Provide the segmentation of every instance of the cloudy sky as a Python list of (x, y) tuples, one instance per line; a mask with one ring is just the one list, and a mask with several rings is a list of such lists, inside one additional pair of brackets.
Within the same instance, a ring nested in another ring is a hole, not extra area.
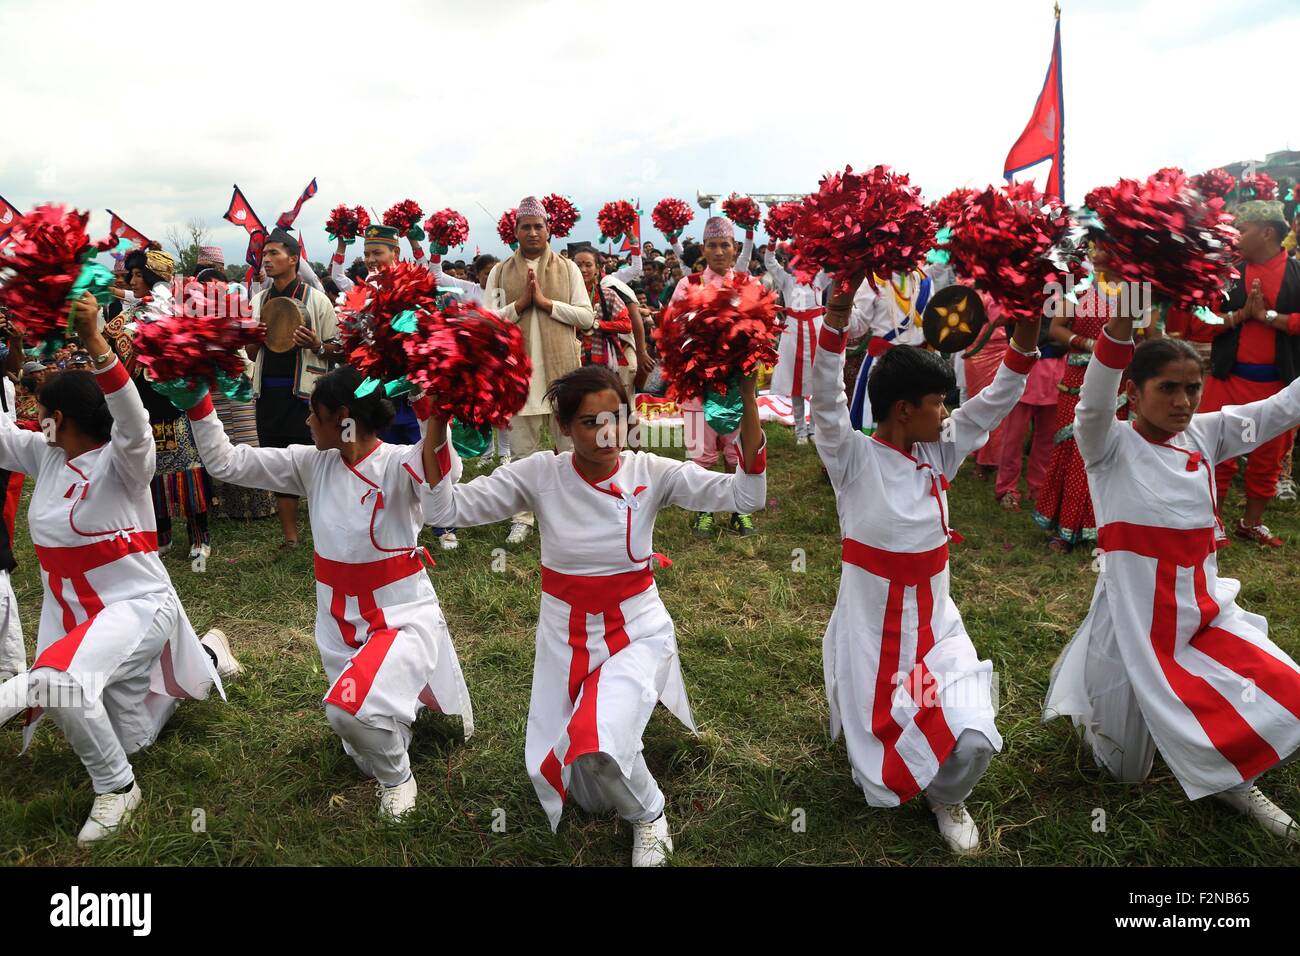
[[(106, 206), (155, 239), (193, 216), (204, 219), (232, 262), (243, 258), (244, 234), (221, 220), (236, 181), (268, 224), (315, 175), (321, 190), (298, 219), (312, 259), (326, 259), (324, 219), (340, 201), (381, 210), (408, 197), (430, 210), (451, 206), (471, 219), (469, 246), (500, 253), (495, 218), (527, 193), (567, 192), (586, 212), (574, 235), (595, 239), (595, 211), (609, 198), (639, 199), (646, 213), (664, 195), (694, 200), (697, 192), (808, 192), (828, 169), (888, 163), (911, 174), (929, 196), (999, 180), (1006, 152), (1025, 125), (1043, 80), (1052, 38), (1051, 0), (753, 1), (732, 6), (687, 0), (478, 0), (474, 3), (357, 2), (168, 4), (145, 8), (63, 0), (0, 0), (0, 37), (4, 37), (0, 194), (23, 209), (50, 199), (94, 210), (93, 231), (107, 230)], [(1062, 0), (1067, 200), (1076, 201), (1097, 184), (1175, 164), (1194, 171), (1300, 144), (1300, 75), (1294, 70), (1294, 39), (1300, 35), (1300, 2), (1280, 0)]]

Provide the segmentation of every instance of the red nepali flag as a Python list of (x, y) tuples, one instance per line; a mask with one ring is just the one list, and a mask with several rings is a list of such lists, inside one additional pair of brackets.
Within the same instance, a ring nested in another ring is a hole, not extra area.
[(294, 224), (303, 204), (317, 193), (317, 183), (315, 177), (304, 190), (291, 210), (281, 214), (276, 222), (277, 227), (287, 230)]
[(142, 246), (148, 246), (150, 241), (144, 234), (132, 227), (111, 210), (107, 209), (111, 217), (110, 226), (110, 233), (117, 239), (125, 238)]
[(252, 209), (237, 185), (235, 185), (233, 195), (228, 209), (222, 218), (236, 225), (244, 228), (251, 235), (259, 231), (265, 233), (265, 227)]
[(1043, 192), (1048, 196), (1064, 201), (1063, 175), (1064, 153), (1060, 22), (1058, 12), (1052, 54), (1044, 84), (1028, 124), (1008, 154), (1004, 164), (1004, 175), (1009, 182), (1014, 174), (1050, 159), (1052, 164)]
[(0, 197), (0, 237), (6, 237), (16, 222), (21, 216), (21, 211), (2, 197)]

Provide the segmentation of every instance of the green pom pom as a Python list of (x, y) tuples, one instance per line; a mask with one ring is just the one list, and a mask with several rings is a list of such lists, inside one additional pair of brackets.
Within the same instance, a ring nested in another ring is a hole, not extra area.
[(948, 251), (940, 249), (933, 249), (927, 253), (926, 259), (929, 264), (936, 265), (940, 265), (947, 264), (950, 260), (950, 255)]
[(358, 385), (354, 392), (355, 397), (364, 397), (372, 393), (382, 383), (377, 379), (367, 377), (363, 382)]
[(936, 232), (935, 240), (938, 245), (946, 245), (951, 239), (953, 235), (953, 229), (950, 227), (943, 227)]
[(401, 378), (385, 383), (384, 388), (385, 394), (390, 398), (396, 398), (416, 391), (416, 386), (405, 378)]
[(406, 310), (396, 315), (392, 320), (390, 324), (394, 331), (401, 333), (412, 333), (416, 332), (418, 326), (415, 310)]

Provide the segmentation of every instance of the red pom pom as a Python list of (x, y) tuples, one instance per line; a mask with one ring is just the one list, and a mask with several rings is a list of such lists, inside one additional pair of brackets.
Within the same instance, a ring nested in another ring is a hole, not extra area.
[(777, 241), (787, 241), (794, 237), (795, 224), (800, 212), (800, 202), (783, 202), (770, 207), (764, 221), (764, 228), (771, 239)]
[(431, 396), (434, 414), (443, 418), (454, 417), (471, 428), (508, 427), (511, 417), (522, 409), (528, 397), (533, 369), (520, 327), (481, 307), (454, 302), (441, 312), (421, 315), (419, 333), (406, 339), (405, 346), (410, 368), (409, 379)]
[(1236, 178), (1222, 168), (1216, 168), (1192, 177), (1189, 181), (1190, 185), (1205, 198), (1211, 198), (1215, 197), (1224, 198), (1232, 191), (1236, 184)]
[(934, 225), (929, 210), (921, 201), (919, 188), (910, 185), (908, 177), (880, 164), (864, 174), (855, 174), (850, 166), (842, 173), (829, 174), (821, 180), (818, 192), (811, 194), (800, 204), (800, 214), (796, 222), (792, 265), (799, 282), (810, 284), (821, 269), (837, 275), (840, 289), (847, 289), (852, 275), (863, 274), (869, 282), (914, 269), (934, 244)]
[(406, 236), (418, 225), (423, 216), (422, 208), (414, 201), (408, 199), (395, 204), (383, 214), (383, 224), (392, 227), (396, 227), (400, 235)]
[(112, 248), (116, 241), (112, 236), (93, 244), (86, 231), (89, 214), (52, 204), (39, 206), (15, 221), (8, 234), (8, 255), (0, 256), (0, 270), (12, 273), (0, 284), (0, 308), (7, 310), (11, 322), (22, 331), (29, 342), (61, 341), (71, 313), (68, 297), (81, 274), (83, 263), (95, 252)]
[(688, 284), (685, 293), (667, 308), (654, 333), (664, 375), (670, 384), (669, 395), (678, 400), (702, 398), (708, 389), (726, 395), (728, 382), (738, 375), (750, 375), (760, 363), (776, 364), (775, 342), (781, 330), (776, 320), (775, 293), (765, 289), (760, 281), (740, 274), (732, 274), (718, 285)]
[(517, 217), (517, 209), (511, 209), (502, 214), (497, 224), (498, 234), (502, 242), (513, 249), (517, 243), (516, 235)]
[(339, 205), (332, 210), (325, 224), (328, 233), (337, 239), (353, 240), (369, 226), (370, 222), (369, 215), (362, 206), (350, 207), (343, 205)]
[(1213, 307), (1219, 303), (1224, 283), (1236, 272), (1233, 267), (1237, 235), (1220, 197), (1203, 198), (1182, 175), (1167, 175), (1162, 172), (1143, 182), (1121, 179), (1116, 185), (1093, 190), (1085, 198), (1086, 205), (1097, 213), (1105, 232), (1099, 243), (1109, 256), (1105, 271), (1126, 282), (1150, 282), (1155, 300), (1190, 311), (1202, 306)]
[(932, 215), (936, 225), (941, 228), (949, 226), (962, 217), (967, 206), (972, 199), (979, 195), (979, 191), (971, 188), (960, 187), (932, 204)]
[(549, 232), (552, 237), (559, 238), (566, 238), (571, 232), (574, 226), (580, 218), (580, 212), (577, 206), (567, 197), (553, 193), (542, 199), (542, 204), (547, 214)]
[(612, 241), (635, 231), (638, 215), (637, 211), (631, 203), (625, 200), (619, 200), (606, 203), (598, 213), (597, 222), (603, 238)]
[(722, 202), (722, 213), (729, 219), (746, 230), (752, 229), (761, 221), (761, 213), (758, 205), (752, 198), (734, 193)]
[(1276, 180), (1266, 173), (1256, 172), (1250, 175), (1244, 175), (1239, 183), (1243, 199), (1250, 199), (1271, 201), (1276, 199), (1278, 194), (1278, 184)]
[(186, 283), (180, 297), (171, 299), (168, 311), (159, 318), (149, 318), (149, 312), (137, 320), (133, 343), (138, 364), (148, 369), (154, 379), (161, 382), (185, 378), (192, 386), (203, 381), (215, 391), (218, 387), (218, 372), (236, 380), (244, 371), (244, 360), (237, 350), (261, 341), (264, 334), (252, 314), (251, 306), (240, 286), (218, 281), (202, 283), (190, 278)]
[(368, 377), (385, 382), (405, 377), (407, 371), (407, 358), (404, 341), (412, 333), (395, 330), (392, 321), (406, 311), (429, 313), (436, 311), (436, 281), (429, 269), (415, 262), (399, 261), (372, 274), (366, 282), (356, 283), (345, 293), (337, 310), (343, 348), (348, 362)]
[(963, 199), (961, 205), (949, 205), (951, 237), (943, 248), (956, 275), (988, 295), (1002, 310), (1006, 322), (1042, 316), (1047, 283), (1065, 285), (1067, 273), (1081, 279), (1084, 273), (1079, 263), (1066, 258), (1067, 243), (1074, 224), (1059, 201), (1046, 199), (1030, 182), (988, 188)]
[(430, 242), (448, 249), (461, 245), (468, 239), (469, 227), (467, 219), (456, 211), (448, 208), (438, 211), (431, 215), (423, 226)]
[(685, 201), (671, 197), (662, 199), (656, 204), (652, 211), (652, 222), (655, 228), (671, 240), (677, 237), (681, 232), (694, 218), (694, 213), (690, 206)]

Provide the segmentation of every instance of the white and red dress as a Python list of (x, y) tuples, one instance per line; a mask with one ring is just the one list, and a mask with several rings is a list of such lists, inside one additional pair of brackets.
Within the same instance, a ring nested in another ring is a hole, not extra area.
[(1102, 333), (1088, 366), (1075, 412), (1074, 437), (1086, 467), (1102, 553), (1099, 577), (1087, 617), (1055, 665), (1043, 717), (1069, 716), (1085, 731), (1099, 763), (1124, 781), (1142, 780), (1149, 772), (1156, 747), (1192, 800), (1238, 787), (1295, 754), (1300, 746), (1300, 668), (1267, 637), (1267, 620), (1236, 605), (1240, 582), (1217, 577), (1214, 466), (1248, 452), (1300, 423), (1300, 379), (1267, 399), (1194, 416), (1188, 428), (1163, 444), (1147, 440), (1128, 422), (1116, 420), (1114, 398), (1134, 348)]
[[(114, 421), (109, 441), (70, 460), (61, 448), (47, 444), (44, 433), (18, 429), (6, 416), (0, 416), (0, 467), (34, 476), (35, 483), (28, 510), (29, 529), (41, 570), (44, 595), (32, 674), (46, 667), (60, 672), (81, 689), (81, 706), (92, 709), (107, 691), (114, 700), (110, 715), (123, 748), (129, 754), (153, 742), (181, 699), (204, 699), (214, 686), (225, 698), (219, 676), (186, 615), (158, 553), (156, 526), (150, 487), (155, 467), (155, 444), (148, 414), (120, 360), (96, 374)], [(140, 699), (123, 700), (110, 692), (116, 675), (154, 628), (155, 618), (173, 621), (149, 670), (148, 689)], [(23, 745), (25, 750), (44, 712), (40, 706), (29, 707)]]
[(321, 450), (305, 444), (280, 449), (233, 445), (228, 439), (207, 397), (188, 413), (206, 467), (220, 480), (308, 499), (315, 554), (317, 609), (314, 635), (330, 688), (324, 699), (369, 726), (390, 730), (409, 728), (422, 708), (462, 716), (466, 737), (474, 732), (469, 692), (425, 563), (433, 563), (416, 538), (421, 527), (422, 445), (406, 446), (381, 443), (366, 457), (350, 466), (336, 449)]
[[(531, 455), (464, 484), (439, 479), (426, 493), (425, 520), (434, 525), (474, 526), (498, 521), (524, 509), (536, 512), (541, 536), (542, 596), (536, 635), (536, 654), (525, 749), (526, 767), (553, 829), (558, 825), (566, 795), (573, 791), (574, 762), (587, 754), (604, 754), (616, 762), (624, 780), (637, 792), (640, 777), (659, 795), (644, 767), (641, 736), (658, 701), (690, 729), (694, 726), (679, 663), (674, 624), (662, 602), (653, 575), (654, 554), (652, 537), (657, 513), (673, 504), (694, 511), (756, 511), (763, 507), (766, 493), (765, 446), (758, 454), (754, 474), (709, 472), (694, 464), (642, 452), (623, 451), (614, 473), (591, 483), (577, 471), (572, 453)], [(451, 470), (454, 454), (446, 444), (438, 453), (444, 475)]]
[(898, 806), (929, 786), (967, 729), (982, 734), (995, 751), (1001, 748), (992, 695), (992, 662), (980, 659), (949, 592), (949, 542), (962, 540), (950, 527), (947, 490), (962, 461), (985, 442), (989, 434), (1018, 401), (1035, 358), (1010, 348), (991, 384), (952, 413), (940, 442), (916, 444), (911, 455), (852, 428), (843, 380), (845, 334), (824, 325), (815, 361), (812, 403), (818, 450), (834, 487), (842, 538), (842, 572), (836, 604), (823, 641), (824, 670), (833, 739), (844, 733), (854, 778), (871, 806)]

